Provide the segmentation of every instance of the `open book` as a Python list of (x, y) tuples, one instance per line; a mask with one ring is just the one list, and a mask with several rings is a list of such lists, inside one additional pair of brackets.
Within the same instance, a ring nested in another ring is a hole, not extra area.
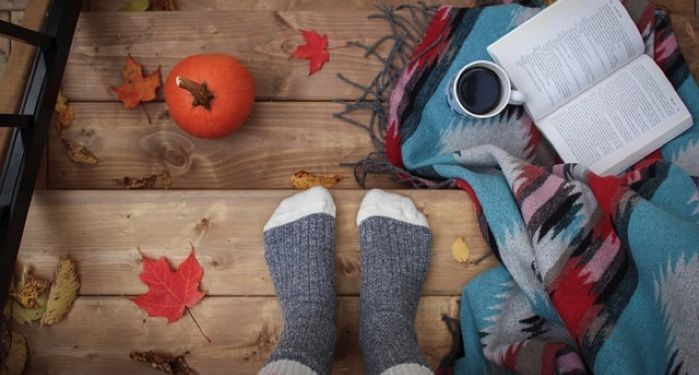
[(534, 121), (565, 162), (582, 164), (601, 175), (618, 174), (690, 127), (693, 122), (691, 115), (664, 74), (651, 58), (644, 54), (645, 47), (638, 29), (619, 0), (560, 0), (488, 47), (488, 51), (495, 61), (504, 68), (510, 77), (514, 87), (527, 95), (526, 109)]

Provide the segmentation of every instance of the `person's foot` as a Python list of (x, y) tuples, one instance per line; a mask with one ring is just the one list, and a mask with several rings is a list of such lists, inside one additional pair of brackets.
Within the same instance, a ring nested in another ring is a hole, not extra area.
[(291, 375), (330, 374), (336, 339), (335, 316), (335, 260), (334, 251), (335, 205), (329, 192), (320, 186), (297, 194), (282, 201), (264, 228), (265, 255), (284, 316), (284, 329), (277, 347), (259, 374), (287, 374)]
[(431, 235), (426, 218), (415, 206), (409, 198), (375, 189), (368, 192), (363, 200), (358, 213), (357, 222), (359, 226), (361, 254), (360, 327), (360, 342), (364, 357), (364, 370), (367, 375), (432, 374), (419, 350), (414, 325), (416, 311), (423, 283), (428, 271), (430, 257)]

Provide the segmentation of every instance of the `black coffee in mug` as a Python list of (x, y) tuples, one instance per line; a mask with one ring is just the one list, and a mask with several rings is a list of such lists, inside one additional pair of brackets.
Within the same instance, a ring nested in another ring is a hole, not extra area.
[(486, 114), (496, 109), (502, 100), (502, 84), (497, 74), (493, 71), (487, 68), (481, 67), (473, 67), (463, 72), (458, 80), (456, 89), (459, 102), (469, 111), (475, 114)]

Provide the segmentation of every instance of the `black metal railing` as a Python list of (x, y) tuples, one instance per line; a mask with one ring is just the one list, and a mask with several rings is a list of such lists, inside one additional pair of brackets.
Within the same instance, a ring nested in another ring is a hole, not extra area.
[(0, 181), (0, 312), (3, 308), (10, 288), (11, 280), (40, 163), (44, 153), (49, 128), (81, 7), (81, 0), (53, 0), (48, 12), (43, 33), (34, 31), (0, 20), (0, 37), (7, 37), (37, 46), (36, 51), (21, 103), (17, 114), (0, 114), (0, 127), (11, 127), (11, 134)]

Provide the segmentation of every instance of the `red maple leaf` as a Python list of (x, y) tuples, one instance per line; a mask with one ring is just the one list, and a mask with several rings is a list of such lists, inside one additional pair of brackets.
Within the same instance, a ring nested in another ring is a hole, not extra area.
[(195, 305), (203, 298), (204, 293), (199, 290), (199, 284), (203, 274), (203, 270), (196, 258), (193, 245), (190, 255), (173, 271), (164, 256), (156, 260), (143, 256), (143, 268), (139, 278), (150, 287), (148, 292), (131, 300), (153, 317), (166, 317), (170, 323), (178, 320), (183, 316), (185, 309)]
[(328, 44), (328, 39), (327, 35), (320, 36), (317, 32), (310, 30), (301, 30), (305, 41), (306, 41), (306, 45), (301, 45), (297, 47), (292, 56), (299, 59), (309, 59), (309, 76), (314, 73), (320, 70), (325, 62), (329, 61), (329, 54), (327, 50)]

